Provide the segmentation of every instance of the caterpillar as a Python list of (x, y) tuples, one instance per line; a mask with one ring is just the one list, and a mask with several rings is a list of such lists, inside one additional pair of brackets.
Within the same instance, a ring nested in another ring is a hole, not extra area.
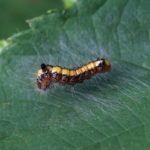
[(83, 65), (77, 68), (70, 69), (58, 66), (55, 66), (43, 64), (42, 63), (40, 69), (38, 70), (36, 75), (37, 83), (38, 88), (42, 90), (45, 90), (52, 86), (54, 83), (58, 83), (63, 85), (66, 84), (73, 85), (77, 83), (82, 83), (85, 79), (89, 79), (90, 78), (96, 74), (98, 73), (102, 73), (110, 71), (111, 67), (110, 61), (108, 59), (102, 58), (101, 59), (97, 58), (95, 61), (91, 61), (86, 64)]

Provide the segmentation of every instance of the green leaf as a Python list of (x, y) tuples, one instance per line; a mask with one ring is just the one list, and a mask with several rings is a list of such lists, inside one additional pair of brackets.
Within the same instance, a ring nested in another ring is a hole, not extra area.
[[(33, 19), (29, 21), (30, 29), (26, 31), (19, 33), (11, 37), (12, 42), (0, 52), (0, 70), (1, 74), (0, 83), (0, 149), (5, 150), (106, 150), (148, 150), (150, 145), (150, 65), (149, 24), (150, 16), (148, 13), (149, 9), (148, 0), (143, 1), (137, 0), (126, 0), (122, 1), (118, 0), (79, 0), (74, 7), (69, 10), (62, 12), (54, 12), (46, 16), (44, 15)], [(107, 57), (110, 59), (112, 66), (111, 72), (104, 74), (100, 74), (93, 78), (73, 87), (69, 86), (57, 86), (44, 92), (38, 90), (34, 76), (41, 63), (71, 67), (78, 66), (98, 57)]]

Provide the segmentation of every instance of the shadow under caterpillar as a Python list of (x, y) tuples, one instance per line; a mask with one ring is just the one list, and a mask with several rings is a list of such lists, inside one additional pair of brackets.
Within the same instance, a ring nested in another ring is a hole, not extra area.
[(85, 79), (89, 79), (90, 78), (96, 74), (98, 73), (102, 73), (110, 71), (111, 67), (110, 61), (107, 59), (104, 58), (100, 59), (98, 58), (94, 61), (88, 62), (88, 63), (81, 66), (77, 68), (70, 69), (58, 66), (47, 65), (45, 64), (41, 64), (41, 68), (38, 71), (36, 75), (38, 88), (42, 90), (45, 90), (52, 86), (55, 83), (59, 83), (63, 85), (67, 84), (72, 85), (76, 84), (77, 83), (82, 83)]

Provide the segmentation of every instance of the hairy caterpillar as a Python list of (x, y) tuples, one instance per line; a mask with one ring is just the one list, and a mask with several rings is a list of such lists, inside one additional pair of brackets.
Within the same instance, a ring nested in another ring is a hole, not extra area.
[(39, 89), (45, 90), (51, 86), (55, 83), (66, 84), (73, 85), (77, 83), (82, 83), (85, 79), (89, 79), (90, 78), (94, 75), (98, 73), (102, 73), (107, 72), (110, 70), (111, 66), (109, 60), (107, 59), (102, 58), (102, 59), (97, 58), (95, 61), (87, 62), (89, 63), (85, 64), (80, 67), (71, 69), (65, 68), (58, 66), (53, 66), (49, 65), (41, 64), (41, 68), (38, 71), (36, 76), (37, 78), (37, 84)]

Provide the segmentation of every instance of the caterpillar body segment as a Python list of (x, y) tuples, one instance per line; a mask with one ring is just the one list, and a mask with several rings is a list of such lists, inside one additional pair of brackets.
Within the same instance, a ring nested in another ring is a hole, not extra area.
[(95, 75), (95, 74), (100, 73), (108, 72), (110, 70), (111, 66), (109, 60), (107, 59), (102, 58), (102, 59), (97, 58), (95, 61), (88, 62), (88, 63), (83, 65), (80, 67), (71, 69), (65, 68), (58, 66), (53, 66), (49, 65), (41, 64), (41, 68), (38, 70), (37, 75), (37, 84), (39, 89), (44, 90), (45, 90), (51, 86), (55, 83), (59, 83), (63, 85), (67, 84), (72, 85), (76, 84), (77, 83), (81, 83), (86, 79), (88, 79)]

